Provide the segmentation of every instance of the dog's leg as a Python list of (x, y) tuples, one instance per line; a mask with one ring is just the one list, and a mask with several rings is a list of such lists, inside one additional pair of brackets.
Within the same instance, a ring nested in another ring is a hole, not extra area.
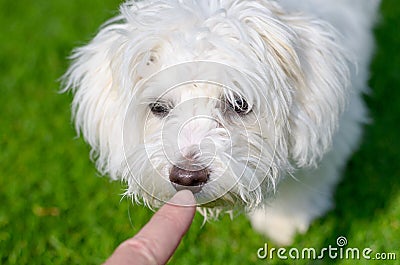
[(340, 179), (341, 172), (349, 157), (358, 146), (362, 134), (361, 126), (367, 116), (366, 109), (362, 100), (357, 94), (353, 94), (348, 109), (343, 115), (339, 126), (339, 130), (334, 137), (331, 151), (326, 154), (316, 169), (299, 169), (294, 176), (287, 176), (278, 187), (275, 198), (262, 208), (256, 210), (249, 215), (253, 226), (256, 230), (270, 238), (277, 243), (281, 245), (287, 245), (291, 243), (294, 237), (297, 232), (303, 233), (306, 232), (311, 222), (316, 218), (322, 215), (332, 207), (332, 194), (335, 187)]
[(332, 207), (332, 192), (337, 183), (339, 174), (337, 166), (325, 162), (322, 166), (315, 170), (305, 170), (293, 177), (288, 176), (279, 186), (276, 196), (269, 204), (253, 212), (250, 217), (254, 229), (268, 237), (276, 243), (280, 245), (288, 245), (292, 243), (293, 238), (297, 232), (303, 233), (306, 232), (311, 222), (316, 218), (322, 215)]

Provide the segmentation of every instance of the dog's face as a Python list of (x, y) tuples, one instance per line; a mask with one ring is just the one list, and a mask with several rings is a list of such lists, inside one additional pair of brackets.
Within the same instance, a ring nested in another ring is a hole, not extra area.
[(140, 86), (132, 98), (124, 122), (124, 152), (127, 159), (126, 167), (130, 170), (123, 176), (128, 180), (134, 181), (129, 186), (135, 190), (134, 195), (139, 189), (143, 192), (140, 197), (148, 197), (155, 203), (154, 198), (161, 201), (169, 199), (177, 190), (186, 189), (193, 191), (199, 204), (210, 206), (238, 206), (246, 201), (250, 204), (260, 202), (264, 194), (275, 185), (284, 160), (280, 158), (283, 154), (277, 154), (276, 145), (282, 132), (276, 132), (284, 129), (275, 124), (275, 117), (263, 91), (256, 91), (252, 86), (258, 87), (257, 83), (244, 73), (223, 64), (207, 61), (197, 61), (175, 65), (155, 73)]
[(345, 96), (348, 71), (343, 55), (335, 43), (336, 37), (327, 25), (308, 18), (287, 14), (275, 4), (261, 1), (188, 1), (143, 3), (129, 2), (121, 7), (122, 15), (105, 26), (91, 43), (77, 50), (74, 56), (75, 61), (66, 76), (67, 88), (72, 88), (75, 94), (73, 106), (76, 125), (93, 149), (99, 170), (115, 179), (121, 178), (128, 183), (127, 193), (151, 206), (158, 206), (180, 189), (189, 189), (193, 191), (199, 204), (217, 209), (243, 206), (250, 209), (263, 201), (278, 185), (280, 177), (290, 173), (293, 168), (314, 165), (329, 146)]

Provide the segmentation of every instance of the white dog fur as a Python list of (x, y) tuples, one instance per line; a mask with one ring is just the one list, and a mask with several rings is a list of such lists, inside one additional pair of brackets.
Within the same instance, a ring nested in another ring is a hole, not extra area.
[(172, 167), (206, 168), (207, 181), (203, 181), (194, 188), (189, 184), (187, 188), (193, 191), (199, 205), (199, 211), (208, 218), (230, 210), (245, 209), (255, 229), (280, 244), (290, 244), (296, 232), (305, 232), (313, 220), (332, 208), (332, 194), (347, 160), (359, 143), (363, 124), (368, 117), (361, 94), (367, 90), (368, 67), (373, 47), (372, 30), (380, 0), (161, 0), (156, 1), (128, 1), (120, 7), (121, 14), (106, 23), (91, 42), (75, 51), (72, 57), (73, 63), (65, 76), (65, 91), (70, 90), (75, 94), (72, 107), (77, 131), (81, 133), (92, 148), (92, 155), (100, 172), (128, 183), (126, 194), (151, 207), (158, 207), (175, 194), (178, 186), (171, 183)]

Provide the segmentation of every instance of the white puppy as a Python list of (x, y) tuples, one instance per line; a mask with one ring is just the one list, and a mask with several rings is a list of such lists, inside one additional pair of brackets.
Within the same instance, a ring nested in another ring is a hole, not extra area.
[(126, 194), (151, 207), (158, 207), (181, 189), (192, 189), (199, 204), (199, 211), (207, 218), (217, 217), (219, 213), (243, 208), (250, 217), (254, 228), (280, 244), (290, 244), (296, 232), (305, 232), (313, 219), (320, 216), (332, 207), (332, 194), (347, 160), (359, 143), (362, 124), (367, 116), (361, 93), (367, 89), (368, 70), (373, 44), (371, 31), (380, 0), (161, 0), (156, 1), (128, 1), (120, 7), (121, 14), (107, 22), (91, 42), (75, 51), (72, 65), (65, 76), (65, 89), (74, 92), (73, 111), (76, 127), (92, 148), (92, 155), (100, 172), (127, 182)]

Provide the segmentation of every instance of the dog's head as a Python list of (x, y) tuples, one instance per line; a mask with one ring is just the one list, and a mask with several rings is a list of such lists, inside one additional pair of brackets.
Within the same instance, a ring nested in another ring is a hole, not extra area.
[(74, 62), (65, 76), (66, 88), (74, 92), (73, 113), (77, 129), (91, 146), (99, 170), (115, 179), (124, 179), (128, 184), (127, 193), (151, 206), (158, 206), (180, 189), (191, 189), (200, 204), (218, 209), (240, 206), (251, 208), (263, 201), (278, 185), (280, 177), (291, 173), (295, 168), (315, 165), (328, 148), (347, 92), (348, 70), (346, 59), (340, 48), (338, 35), (327, 24), (298, 14), (286, 14), (277, 4), (267, 1), (246, 1), (220, 0), (198, 1), (193, 0), (128, 2), (121, 7), (121, 15), (109, 21), (89, 44), (76, 50), (73, 56)]

